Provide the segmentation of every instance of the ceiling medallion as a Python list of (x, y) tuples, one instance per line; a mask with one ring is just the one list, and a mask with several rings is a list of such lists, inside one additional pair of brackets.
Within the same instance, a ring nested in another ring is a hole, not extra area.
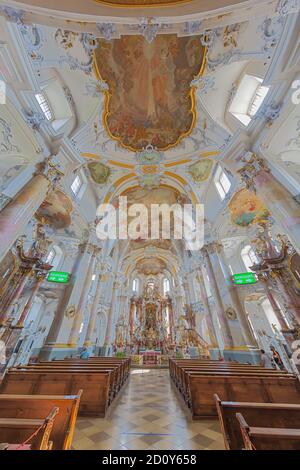
[(202, 45), (200, 36), (179, 37), (175, 34), (159, 34), (149, 40), (141, 35), (130, 35), (108, 41), (99, 38), (99, 44), (94, 53), (94, 66), (97, 79), (108, 84), (108, 90), (104, 90), (105, 102), (103, 117), (103, 124), (110, 138), (118, 141), (123, 147), (135, 152), (140, 152), (148, 146), (152, 146), (159, 151), (164, 151), (177, 145), (181, 140), (192, 132), (196, 119), (195, 92), (196, 88), (191, 82), (203, 74), (205, 66), (206, 48)]

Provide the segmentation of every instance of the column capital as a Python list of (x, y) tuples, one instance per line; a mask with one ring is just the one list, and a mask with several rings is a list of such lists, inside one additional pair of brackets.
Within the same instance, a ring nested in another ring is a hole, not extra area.
[(247, 189), (255, 191), (255, 178), (259, 173), (263, 171), (270, 172), (270, 170), (265, 160), (261, 157), (254, 153), (250, 151), (241, 158), (241, 162), (246, 163), (242, 167), (237, 170), (237, 173), (240, 174), (242, 180), (246, 185)]
[(50, 184), (50, 188), (53, 189), (56, 187), (59, 181), (64, 174), (60, 169), (59, 167), (60, 165), (52, 160), (52, 157), (48, 157), (43, 161), (41, 162), (36, 165), (36, 170), (33, 175), (33, 176), (42, 175), (46, 177)]
[(223, 245), (221, 241), (217, 240), (206, 243), (200, 250), (204, 255), (209, 254), (220, 253), (223, 249)]

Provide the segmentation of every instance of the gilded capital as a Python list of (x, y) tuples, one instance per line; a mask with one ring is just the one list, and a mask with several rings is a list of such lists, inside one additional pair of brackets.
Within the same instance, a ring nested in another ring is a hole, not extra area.
[(242, 158), (241, 161), (245, 162), (245, 165), (236, 171), (241, 175), (242, 180), (246, 185), (247, 189), (254, 191), (256, 190), (255, 183), (255, 178), (259, 173), (263, 171), (270, 172), (270, 170), (267, 165), (265, 160), (254, 153), (249, 152), (247, 156)]
[(61, 178), (64, 174), (59, 168), (59, 164), (54, 163), (51, 158), (52, 157), (48, 157), (42, 162), (37, 164), (36, 166), (36, 170), (33, 176), (37, 175), (41, 175), (45, 176), (50, 183), (50, 189), (54, 189)]

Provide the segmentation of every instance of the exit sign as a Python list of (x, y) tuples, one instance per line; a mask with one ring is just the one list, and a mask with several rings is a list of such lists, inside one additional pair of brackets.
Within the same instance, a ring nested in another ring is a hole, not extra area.
[(255, 274), (250, 272), (246, 272), (248, 273), (241, 273), (235, 274), (232, 276), (234, 284), (239, 285), (253, 284), (257, 282), (257, 278)]
[(52, 271), (48, 274), (47, 281), (51, 282), (60, 283), (68, 283), (68, 282), (70, 278), (70, 274), (67, 272)]

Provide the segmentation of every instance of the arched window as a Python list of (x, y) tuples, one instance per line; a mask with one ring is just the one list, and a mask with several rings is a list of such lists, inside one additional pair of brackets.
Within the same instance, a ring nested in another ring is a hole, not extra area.
[(54, 118), (53, 112), (51, 108), (48, 100), (44, 93), (38, 93), (34, 95), (45, 117), (48, 121), (52, 121)]
[(77, 196), (81, 188), (82, 188), (83, 182), (79, 175), (77, 175), (73, 181), (71, 185), (71, 189), (75, 197)]
[(231, 182), (226, 174), (223, 170), (221, 166), (218, 166), (214, 179), (214, 180), (216, 187), (221, 199), (224, 200), (224, 199), (226, 195), (229, 191), (231, 186)]
[(258, 263), (258, 259), (253, 249), (250, 245), (246, 245), (242, 250), (241, 252), (241, 256), (243, 260), (245, 267), (246, 267), (247, 271), (252, 272), (252, 271), (250, 268), (250, 266), (252, 266), (257, 263)]
[(170, 283), (168, 278), (164, 278), (163, 281), (163, 293), (165, 297), (170, 291)]
[(139, 286), (139, 281), (137, 278), (133, 280), (132, 287), (133, 292), (136, 292), (137, 294)]
[(53, 267), (55, 270), (58, 266), (62, 258), (63, 254), (61, 248), (55, 245), (53, 245), (50, 250), (45, 261), (47, 263), (53, 266)]
[(245, 74), (241, 81), (237, 91), (232, 101), (229, 111), (236, 118), (246, 126), (250, 123), (262, 104), (270, 88), (262, 85), (263, 80), (257, 76)]

